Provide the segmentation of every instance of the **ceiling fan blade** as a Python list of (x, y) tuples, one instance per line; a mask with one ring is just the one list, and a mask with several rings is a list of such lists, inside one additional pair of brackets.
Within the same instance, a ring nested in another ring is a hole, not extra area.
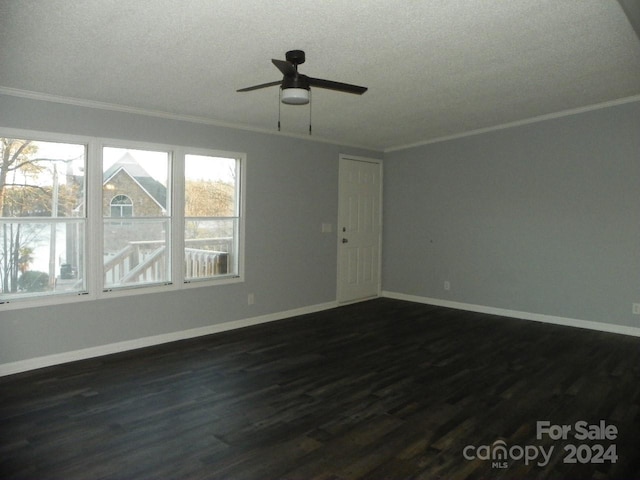
[(315, 87), (334, 90), (342, 92), (363, 95), (361, 94), (365, 93), (369, 88), (360, 86), (339, 82), (315, 78), (308, 77), (309, 85)]
[(288, 61), (280, 60), (276, 59), (272, 59), (272, 63), (286, 76), (295, 76), (297, 73), (297, 69), (293, 64)]
[(251, 91), (259, 89), (277, 85), (279, 85), (283, 82), (280, 79), (279, 81), (275, 81), (262, 84), (244, 88), (237, 90), (237, 92), (244, 92)]

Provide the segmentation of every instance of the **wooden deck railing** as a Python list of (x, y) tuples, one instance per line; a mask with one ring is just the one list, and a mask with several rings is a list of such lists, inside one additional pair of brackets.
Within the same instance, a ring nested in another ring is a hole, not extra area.
[[(151, 283), (163, 281), (167, 276), (167, 259), (165, 253), (166, 247), (164, 241), (133, 241), (113, 256), (104, 261), (104, 282), (106, 287), (134, 283)], [(210, 238), (202, 239), (186, 240), (184, 263), (184, 271), (185, 279), (194, 279), (229, 273), (229, 258), (233, 242), (231, 238)], [(207, 248), (196, 248), (202, 246)]]

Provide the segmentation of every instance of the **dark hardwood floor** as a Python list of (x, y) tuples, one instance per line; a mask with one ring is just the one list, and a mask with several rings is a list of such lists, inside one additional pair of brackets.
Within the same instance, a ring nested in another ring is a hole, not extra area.
[[(249, 328), (0, 378), (0, 479), (275, 479), (420, 479), (538, 478), (543, 479), (640, 479), (640, 339), (391, 300), (377, 300)], [(537, 421), (571, 426), (566, 439), (537, 438)], [(609, 439), (575, 439), (582, 430), (580, 421), (609, 427)], [(507, 456), (493, 462), (484, 458), (500, 452), (503, 445)], [(572, 448), (574, 444), (577, 463), (564, 463)], [(544, 465), (541, 449), (552, 452)]]

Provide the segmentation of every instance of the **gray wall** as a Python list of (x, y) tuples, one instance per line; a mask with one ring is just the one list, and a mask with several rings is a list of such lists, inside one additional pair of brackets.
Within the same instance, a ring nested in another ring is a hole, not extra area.
[[(388, 291), (477, 305), (638, 327), (640, 318), (631, 314), (631, 302), (640, 302), (640, 201), (640, 101), (576, 115), (384, 154), (384, 207), (383, 288)], [(226, 322), (334, 301), (336, 292), (336, 235), (320, 233), (322, 222), (337, 223), (338, 155), (342, 153), (379, 158), (379, 153), (287, 137), (0, 95), (0, 127), (36, 130), (245, 152), (247, 156), (246, 282), (239, 284), (32, 309), (0, 311), (0, 364)], [(247, 306), (247, 293), (256, 294), (256, 305)], [(451, 281), (451, 291), (443, 291), (443, 281)]]
[[(523, 312), (639, 327), (640, 317), (631, 315), (632, 302), (640, 301), (640, 101), (564, 117), (389, 153), (385, 154), (383, 289), (392, 292)], [(445, 291), (443, 285), (446, 280), (451, 281), (451, 291)]]
[[(247, 153), (246, 188), (246, 228), (245, 283), (87, 302), (61, 306), (0, 311), (0, 364), (222, 323), (336, 301), (336, 234), (321, 233), (321, 223), (331, 223), (335, 227), (337, 219), (339, 153), (380, 158), (380, 153), (312, 141), (119, 112), (94, 109), (0, 95), (0, 127), (72, 134), (243, 152)], [(255, 305), (247, 305), (247, 293), (255, 293)]]

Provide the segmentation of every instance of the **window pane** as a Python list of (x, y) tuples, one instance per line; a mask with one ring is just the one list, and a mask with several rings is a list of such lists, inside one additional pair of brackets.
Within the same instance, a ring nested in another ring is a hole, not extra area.
[(205, 221), (191, 218), (186, 220), (185, 227), (185, 280), (191, 280), (201, 278), (208, 278), (219, 275), (237, 275), (237, 263), (236, 244), (238, 219), (222, 219)]
[(85, 220), (72, 221), (40, 222), (0, 222), (0, 269), (3, 275), (0, 283), (1, 299), (6, 300), (34, 296), (51, 295), (86, 291), (84, 271)]
[(0, 138), (0, 163), (1, 171), (7, 173), (0, 178), (0, 216), (5, 218), (34, 217), (84, 217), (85, 163), (85, 145), (33, 141), (21, 139)]
[(163, 283), (170, 282), (170, 252), (167, 246), (170, 235), (170, 220), (128, 220), (125, 226), (121, 221), (104, 220), (104, 288), (112, 288)]
[(236, 197), (237, 159), (230, 158), (194, 155), (185, 155), (185, 217), (228, 217), (237, 215)]
[[(151, 217), (167, 216), (169, 211), (167, 203), (170, 196), (167, 188), (169, 175), (169, 152), (164, 152), (105, 147), (103, 151), (103, 216), (108, 217), (118, 213), (122, 216)], [(129, 204), (129, 209), (113, 209), (112, 206)]]

